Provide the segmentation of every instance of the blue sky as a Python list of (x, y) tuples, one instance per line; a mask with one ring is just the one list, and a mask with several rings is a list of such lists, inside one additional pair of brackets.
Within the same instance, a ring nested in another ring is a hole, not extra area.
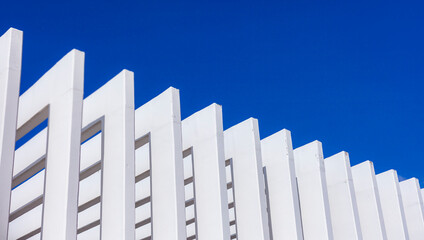
[(214, 102), (223, 105), (224, 129), (251, 117), (258, 118), (262, 138), (284, 128), (291, 130), (294, 148), (315, 140), (322, 140), (325, 158), (343, 150), (349, 152), (352, 165), (368, 160), (374, 161), (376, 173), (395, 168), (403, 178), (418, 177), (424, 184), (424, 93), (424, 3), (420, 1), (389, 2), (385, 1), (194, 1), (159, 1), (69, 1), (65, 3), (33, 1), (6, 1), (1, 4), (0, 31), (5, 32), (10, 26), (24, 31), (23, 65), (21, 87), (22, 93), (29, 87), (64, 55), (74, 48), (85, 51), (85, 96), (87, 96), (125, 68), (135, 72), (135, 102), (138, 107), (171, 86), (180, 89), (182, 118), (184, 118)]

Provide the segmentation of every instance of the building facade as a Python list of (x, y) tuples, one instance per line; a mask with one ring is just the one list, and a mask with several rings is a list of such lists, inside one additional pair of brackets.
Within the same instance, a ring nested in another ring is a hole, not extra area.
[(290, 131), (284, 129), (264, 139), (260, 138), (257, 119), (250, 118), (228, 129), (223, 129), (221, 105), (213, 104), (183, 120), (180, 115), (179, 91), (172, 87), (135, 110), (134, 103), (134, 81), (132, 71), (124, 70), (84, 100), (84, 53), (74, 49), (62, 58), (30, 88), (19, 96), (23, 34), (20, 30), (10, 29), (0, 39), (0, 239), (34, 239), (55, 240), (59, 239), (148, 240), (196, 239), (201, 240), (237, 239), (242, 240), (381, 240), (423, 240), (424, 235), (423, 193), (416, 178), (399, 182), (396, 171), (392, 170), (375, 175), (372, 162), (368, 161), (351, 167), (348, 153), (344, 152), (324, 158), (321, 142), (315, 141), (293, 150)]

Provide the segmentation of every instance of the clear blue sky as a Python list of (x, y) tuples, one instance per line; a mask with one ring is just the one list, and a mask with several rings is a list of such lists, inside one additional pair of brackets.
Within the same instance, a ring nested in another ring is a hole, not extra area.
[(42, 1), (3, 1), (1, 5), (0, 31), (5, 32), (10, 26), (24, 31), (24, 45), (21, 90), (24, 91), (71, 49), (75, 48), (86, 52), (85, 79), (85, 96), (87, 96), (125, 68), (135, 72), (136, 108), (171, 86), (180, 89), (182, 118), (184, 118), (214, 102), (223, 105), (224, 127), (227, 128), (250, 117), (258, 118), (262, 138), (284, 128), (291, 130), (295, 148), (314, 140), (322, 140), (325, 158), (342, 150), (349, 151), (352, 165), (368, 160), (374, 161), (377, 173), (394, 168), (403, 178), (418, 177), (424, 187), (424, 87), (424, 5), (422, 1), (395, 3), (384, 1), (283, 1), (143, 1), (74, 1), (46, 3)]

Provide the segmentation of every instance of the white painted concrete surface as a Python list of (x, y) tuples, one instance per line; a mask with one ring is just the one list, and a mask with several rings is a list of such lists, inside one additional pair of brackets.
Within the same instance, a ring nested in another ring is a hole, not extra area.
[(44, 75), (29, 89), (19, 97), (19, 102), (17, 128), (17, 140), (47, 117), (49, 121), (45, 183), (42, 228), (42, 235), (44, 240), (55, 239), (75, 239), (77, 224), (77, 206), (81, 128), (83, 92), (84, 54), (76, 50), (72, 50)]
[(134, 167), (135, 165), (134, 154), (134, 84), (133, 73), (127, 70), (123, 71), (85, 99), (84, 100), (82, 127), (86, 128), (95, 123), (101, 119), (103, 127), (102, 132), (104, 137), (102, 144), (103, 151), (101, 183), (101, 239), (107, 240), (120, 239), (133, 239), (135, 232), (135, 209), (131, 206), (134, 202), (134, 181), (135, 177)]
[[(73, 239), (83, 240), (108, 239), (203, 240), (228, 239), (251, 240), (351, 239), (380, 240), (424, 239), (423, 193), (416, 178), (399, 183), (396, 172), (392, 170), (375, 176), (373, 165), (369, 161), (350, 167), (348, 153), (342, 152), (324, 160), (321, 143), (317, 141), (293, 150), (290, 131), (282, 130), (260, 141), (258, 122), (252, 118), (223, 131), (221, 106), (213, 104), (181, 121), (178, 89), (170, 88), (134, 111), (133, 72), (124, 70), (83, 101), (84, 53), (72, 50), (39, 79), (35, 84), (19, 97), (22, 48), (22, 32), (11, 28), (0, 40), (0, 239)], [(29, 133), (39, 125), (47, 123), (47, 128), (39, 130)], [(15, 143), (20, 139), (19, 148), (15, 150)]]
[(225, 159), (232, 159), (233, 167), (233, 188), (235, 200), (235, 213), (237, 217), (236, 221), (237, 227), (237, 240), (243, 240), (255, 239), (258, 240), (270, 240), (268, 218), (266, 208), (266, 202), (264, 181), (263, 174), (258, 123), (256, 119), (250, 118), (224, 131), (225, 155)]
[(363, 239), (366, 240), (383, 240), (387, 239), (385, 226), (381, 208), (380, 198), (376, 181), (373, 163), (368, 160), (352, 167), (352, 175), (357, 202), (359, 217)]
[(398, 177), (396, 171), (390, 170), (376, 175), (376, 179), (381, 202), (381, 206), (388, 240), (396, 240), (409, 239), (403, 207), (400, 191)]
[[(154, 238), (158, 240), (181, 239), (186, 239), (185, 226), (185, 212), (183, 172), (181, 121), (178, 90), (174, 88), (170, 88), (135, 111), (135, 139), (138, 139), (148, 134), (150, 135), (151, 175), (151, 192), (154, 203), (151, 210), (153, 219), (152, 232)], [(166, 226), (167, 231), (163, 231), (163, 226)]]
[(294, 158), (298, 187), (299, 197), (303, 228), (304, 239), (308, 240), (319, 239), (334, 239), (333, 234), (329, 204), (327, 186), (325, 175), (324, 162), (321, 142), (317, 141), (313, 142), (298, 148), (294, 149)]
[(424, 235), (424, 214), (423, 201), (420, 189), (419, 181), (415, 178), (410, 178), (412, 179), (405, 180), (399, 183), (400, 188), (401, 192), (402, 200), (406, 223), (408, 231), (409, 239), (414, 240), (418, 240), (423, 239)]
[(347, 152), (340, 152), (324, 160), (330, 210), (332, 222), (332, 227), (335, 239), (362, 239), (362, 233), (360, 228), (359, 217), (352, 177), (350, 165), (349, 156)]
[(269, 202), (270, 206), (268, 206), (270, 215), (272, 230), (272, 239), (303, 239), (302, 224), (300, 213), (296, 176), (291, 136), (290, 131), (284, 129), (266, 138), (261, 140), (261, 148), (263, 164), (266, 170), (266, 177)]
[(196, 239), (202, 240), (207, 239), (213, 240), (216, 239), (229, 239), (230, 235), (225, 170), (224, 136), (223, 133), (222, 112), (221, 105), (213, 104), (208, 107), (192, 115), (182, 121), (183, 145), (183, 149), (187, 149), (192, 148), (194, 180), (195, 184), (194, 192), (196, 201), (196, 214), (197, 234)]
[(11, 191), (12, 174), (15, 145), (15, 140), (19, 92), (21, 69), (22, 48), (23, 34), (21, 31), (12, 28), (0, 37), (0, 197), (0, 224), (0, 239), (6, 239), (7, 235), (9, 218), (10, 191)]

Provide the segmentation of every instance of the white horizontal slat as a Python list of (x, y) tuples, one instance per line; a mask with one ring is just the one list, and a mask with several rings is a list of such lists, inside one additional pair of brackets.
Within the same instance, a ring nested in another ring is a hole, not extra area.
[(18, 218), (9, 223), (9, 232), (8, 239), (11, 240), (15, 240), (41, 227), (42, 217), (42, 211), (43, 207), (44, 206), (40, 205), (39, 206), (29, 211)]
[(184, 179), (186, 179), (193, 176), (193, 171), (192, 160), (192, 156), (191, 154), (187, 156), (188, 157), (183, 158), (184, 168)]
[(234, 202), (233, 188), (231, 188), (227, 190), (227, 195), (228, 203)]
[(81, 151), (80, 170), (82, 171), (88, 167), (92, 165), (98, 161), (101, 160), (102, 144), (102, 133), (96, 135), (92, 138), (88, 140), (83, 144), (81, 146)]
[(77, 235), (77, 240), (100, 240), (100, 227), (99, 225), (95, 227), (94, 227), (83, 232)]
[(149, 202), (145, 204), (136, 208), (135, 211), (135, 216), (136, 218), (135, 222), (137, 223), (146, 219), (150, 217), (151, 217), (151, 203)]
[(79, 198), (78, 200), (79, 206), (99, 196), (100, 196), (101, 190), (101, 171), (98, 171), (90, 176), (81, 181), (80, 180), (79, 191)]
[(142, 173), (150, 169), (150, 144), (148, 143), (144, 145), (135, 150), (135, 172), (135, 176), (137, 176)]
[(186, 201), (193, 198), (194, 196), (194, 189), (193, 182), (190, 183), (186, 185), (185, 186), (185, 199)]
[(94, 205), (83, 211), (79, 213), (78, 214), (78, 228), (84, 227), (85, 226), (95, 221), (100, 219), (101, 205), (101, 203), (97, 203), (99, 204)]
[(230, 227), (230, 231), (231, 235), (232, 235), (236, 233), (236, 225), (231, 225)]
[(40, 240), (41, 238), (41, 233), (39, 233), (35, 235), (25, 240)]
[(45, 170), (42, 170), (34, 176), (11, 191), (11, 196), (10, 211), (11, 213), (33, 200), (43, 194), (44, 188)]
[(225, 169), (226, 169), (226, 181), (227, 183), (232, 182), (232, 176), (231, 165), (227, 165)]
[(191, 206), (184, 208), (186, 209), (185, 213), (186, 211), (186, 220), (189, 220), (194, 218), (195, 216), (194, 205), (191, 205)]
[(136, 239), (142, 239), (151, 235), (151, 223), (149, 223), (136, 229)]
[(150, 196), (150, 178), (147, 178), (140, 181), (135, 185), (135, 200), (138, 201), (147, 197)]
[(189, 237), (195, 235), (196, 231), (195, 230), (195, 223), (190, 223), (192, 224), (187, 225), (187, 237)]
[(234, 208), (230, 208), (232, 209), (229, 209), (229, 220), (231, 221), (235, 220), (235, 213)]
[(47, 128), (45, 128), (19, 148), (15, 151), (15, 155), (13, 171), (14, 176), (32, 164), (36, 160), (40, 158), (46, 154), (47, 134)]

